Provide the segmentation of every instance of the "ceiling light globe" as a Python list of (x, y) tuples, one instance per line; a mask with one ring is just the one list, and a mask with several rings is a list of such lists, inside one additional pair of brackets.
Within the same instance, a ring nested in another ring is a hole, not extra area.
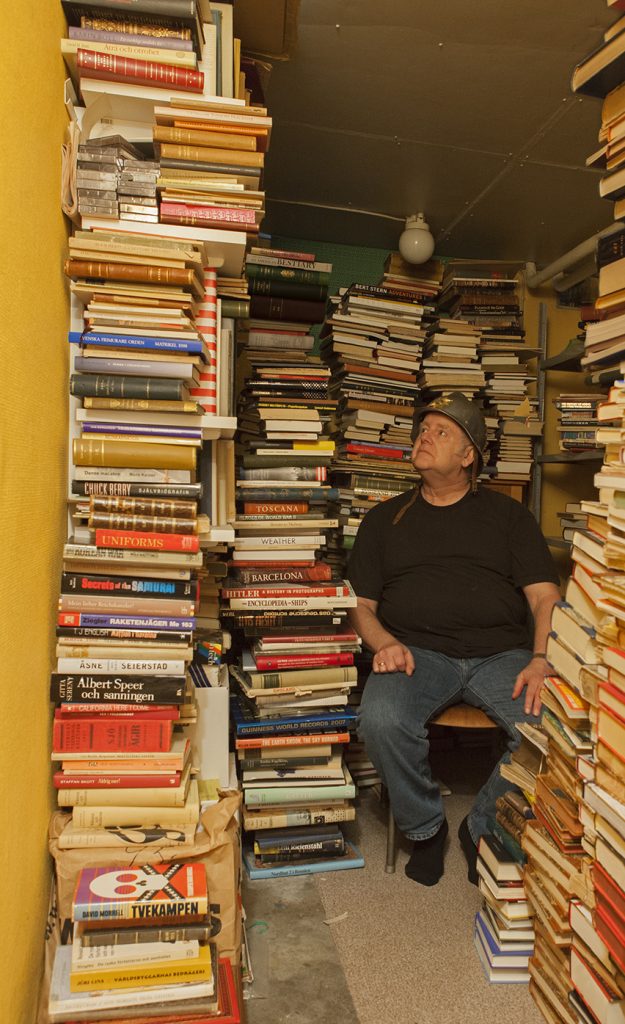
[(435, 245), (434, 239), (424, 218), (422, 213), (407, 218), (405, 229), (399, 238), (399, 250), (402, 257), (406, 262), (413, 264), (421, 264), (427, 262), (433, 254)]

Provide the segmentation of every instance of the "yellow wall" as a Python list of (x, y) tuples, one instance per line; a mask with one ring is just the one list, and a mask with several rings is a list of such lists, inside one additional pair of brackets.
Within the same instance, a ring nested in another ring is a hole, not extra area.
[[(596, 463), (578, 463), (560, 464), (544, 464), (541, 511), (541, 527), (546, 536), (562, 536), (558, 513), (564, 511), (567, 501), (596, 498), (596, 492), (593, 486), (593, 476), (600, 466)], [(525, 294), (524, 321), (529, 345), (538, 344), (539, 304), (544, 301), (547, 311), (547, 356), (559, 354), (578, 331), (579, 309), (558, 309), (554, 290), (548, 286)], [(544, 452), (555, 454), (558, 450), (558, 411), (552, 402), (562, 393), (578, 393), (595, 390), (584, 384), (584, 373), (556, 371), (552, 370), (546, 373)], [(553, 549), (552, 553), (563, 576), (567, 577), (570, 572), (570, 561), (564, 552)]]
[(58, 51), (63, 22), (59, 0), (28, 0), (22, 3), (6, 1), (0, 16), (0, 121), (2, 144), (0, 180), (0, 222), (2, 229), (0, 272), (0, 668), (2, 703), (0, 722), (0, 763), (2, 794), (0, 805), (1, 862), (4, 874), (2, 924), (0, 931), (0, 1020), (17, 1024), (30, 1024), (34, 1017), (42, 954), (42, 941), (49, 891), (50, 866), (46, 846), (46, 830), (51, 804), (49, 751), (50, 747), (49, 676), (54, 646), (54, 618), (65, 524), (67, 349), (67, 296), (62, 273), (65, 227), (59, 205), (61, 144), (66, 121), (62, 95), (63, 67)]

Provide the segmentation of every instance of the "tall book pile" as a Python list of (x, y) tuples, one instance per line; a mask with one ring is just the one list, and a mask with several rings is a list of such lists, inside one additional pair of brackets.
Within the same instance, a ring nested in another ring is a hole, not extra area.
[(127, 96), (135, 100), (152, 101), (167, 92), (172, 98), (224, 96), (245, 99), (245, 80), (241, 73), (240, 41), (234, 38), (232, 4), (202, 0), (151, 0), (130, 6), (121, 0), (61, 0), (68, 23), (68, 38), (62, 40), (61, 49), (76, 89), (86, 107), (103, 97)]
[(497, 799), (495, 820), (489, 822), (490, 833), (481, 837), (478, 847), (478, 884), (483, 897), (483, 905), (476, 917), (474, 941), (487, 978), (493, 983), (525, 982), (529, 980), (529, 959), (533, 955), (536, 933), (534, 914), (527, 897), (524, 881), (527, 856), (523, 848), (525, 832), (534, 815), (532, 808), (535, 798), (537, 776), (543, 768), (547, 751), (548, 737), (541, 727), (530, 723), (519, 723), (520, 743), (512, 753), (509, 762), (501, 765), (501, 776), (519, 788), (507, 791)]
[(537, 415), (537, 401), (528, 397), (528, 387), (537, 378), (528, 368), (528, 361), (536, 356), (537, 350), (526, 347), (517, 282), (513, 276), (504, 276), (502, 268), (484, 261), (451, 261), (447, 264), (438, 306), (439, 318), (435, 334), (428, 348), (429, 359), (424, 361), (424, 388), (439, 395), (455, 388), (482, 401), (487, 422), (490, 453), (485, 472), (506, 481), (525, 482), (530, 479), (533, 459), (533, 439), (542, 433), (542, 424)]
[(215, 1020), (236, 1022), (240, 1019), (230, 964), (225, 960), (218, 962), (212, 936), (205, 865), (201, 864), (149, 864), (137, 868), (93, 867), (80, 870), (72, 903), (73, 943), (57, 947), (52, 973), (48, 1009), (51, 1024), (77, 1019), (127, 1019), (142, 1014), (141, 1020)]
[(193, 314), (202, 294), (202, 245), (127, 233), (78, 231), (70, 240), (70, 256), (65, 266), (72, 290), (71, 396), (70, 538), (65, 547), (57, 629), (57, 671), (52, 678), (52, 697), (56, 704), (52, 758), (62, 764), (55, 777), (61, 807), (73, 809), (59, 845), (64, 848), (95, 845), (114, 854), (128, 828), (145, 829), (144, 843), (171, 846), (192, 842), (199, 816), (198, 787), (193, 778), (188, 728), (196, 720), (196, 702), (187, 669), (192, 657), (199, 602), (197, 572), (202, 564), (201, 539), (211, 547), (209, 519), (197, 513), (201, 487), (195, 474), (205, 421), (187, 386), (207, 356)]
[[(360, 649), (360, 639), (345, 627), (346, 609), (356, 604), (350, 585), (335, 576), (325, 558), (326, 534), (333, 524), (328, 515), (327, 471), (335, 445), (323, 434), (333, 403), (328, 396), (329, 372), (312, 353), (311, 323), (322, 320), (330, 268), (320, 270), (313, 254), (252, 250), (248, 257), (252, 317), (241, 359), (246, 377), (239, 403), (237, 513), (230, 571), (222, 589), (222, 623), (231, 630), (240, 661), (229, 669), (237, 691), (233, 713), (245, 806), (244, 825), (251, 838), (246, 855), (250, 875), (318, 870), (329, 858), (335, 866), (353, 866), (353, 856), (335, 822), (353, 817), (350, 801), (356, 790), (341, 757), (355, 716), (347, 707), (348, 692), (355, 682), (354, 653)], [(283, 836), (273, 830), (297, 825), (294, 835)], [(322, 823), (323, 842), (311, 830)]]
[(331, 553), (332, 563), (341, 573), (361, 520), (367, 510), (379, 501), (408, 489), (414, 485), (414, 473), (410, 461), (413, 410), (419, 391), (417, 380), (427, 328), (434, 314), (434, 306), (406, 292), (391, 293), (382, 287), (353, 284), (333, 300), (321, 333), (321, 356), (331, 370), (330, 393), (339, 403), (330, 429), (337, 446), (332, 465), (332, 479), (339, 491), (338, 515), (340, 524), (332, 536)]

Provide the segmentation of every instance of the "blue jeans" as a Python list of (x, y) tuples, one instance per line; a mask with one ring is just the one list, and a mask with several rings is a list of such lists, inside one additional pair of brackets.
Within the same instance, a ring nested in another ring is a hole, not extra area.
[[(358, 724), (360, 738), (364, 741), (368, 754), (388, 790), (395, 820), (400, 830), (413, 840), (426, 840), (438, 831), (445, 817), (441, 796), (437, 785), (432, 779), (429, 762), (428, 723), (447, 707), (462, 702), (481, 709), (508, 734), (508, 751), (501, 760), (509, 760), (509, 752), (518, 746), (521, 737), (514, 725), (519, 721), (538, 722), (538, 718), (524, 713), (524, 693), (514, 701), (511, 696), (516, 676), (530, 662), (530, 651), (517, 649), (488, 657), (460, 659), (427, 650), (410, 648), (415, 661), (415, 671), (411, 677), (401, 672), (384, 674), (372, 673), (368, 678), (361, 703)], [(487, 819), (495, 817), (495, 799), (514, 786), (501, 777), (498, 764), (478, 794), (468, 819), (469, 830), (475, 842), (488, 830)]]

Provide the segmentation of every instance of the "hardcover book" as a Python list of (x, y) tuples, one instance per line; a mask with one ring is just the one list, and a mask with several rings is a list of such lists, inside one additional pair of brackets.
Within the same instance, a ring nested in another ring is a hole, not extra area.
[(208, 911), (208, 898), (206, 870), (202, 863), (173, 864), (151, 864), (138, 868), (117, 869), (106, 867), (84, 868), (79, 874), (73, 899), (73, 917), (75, 921), (96, 920), (131, 920), (153, 923), (155, 919), (162, 921), (172, 917), (205, 915)]

